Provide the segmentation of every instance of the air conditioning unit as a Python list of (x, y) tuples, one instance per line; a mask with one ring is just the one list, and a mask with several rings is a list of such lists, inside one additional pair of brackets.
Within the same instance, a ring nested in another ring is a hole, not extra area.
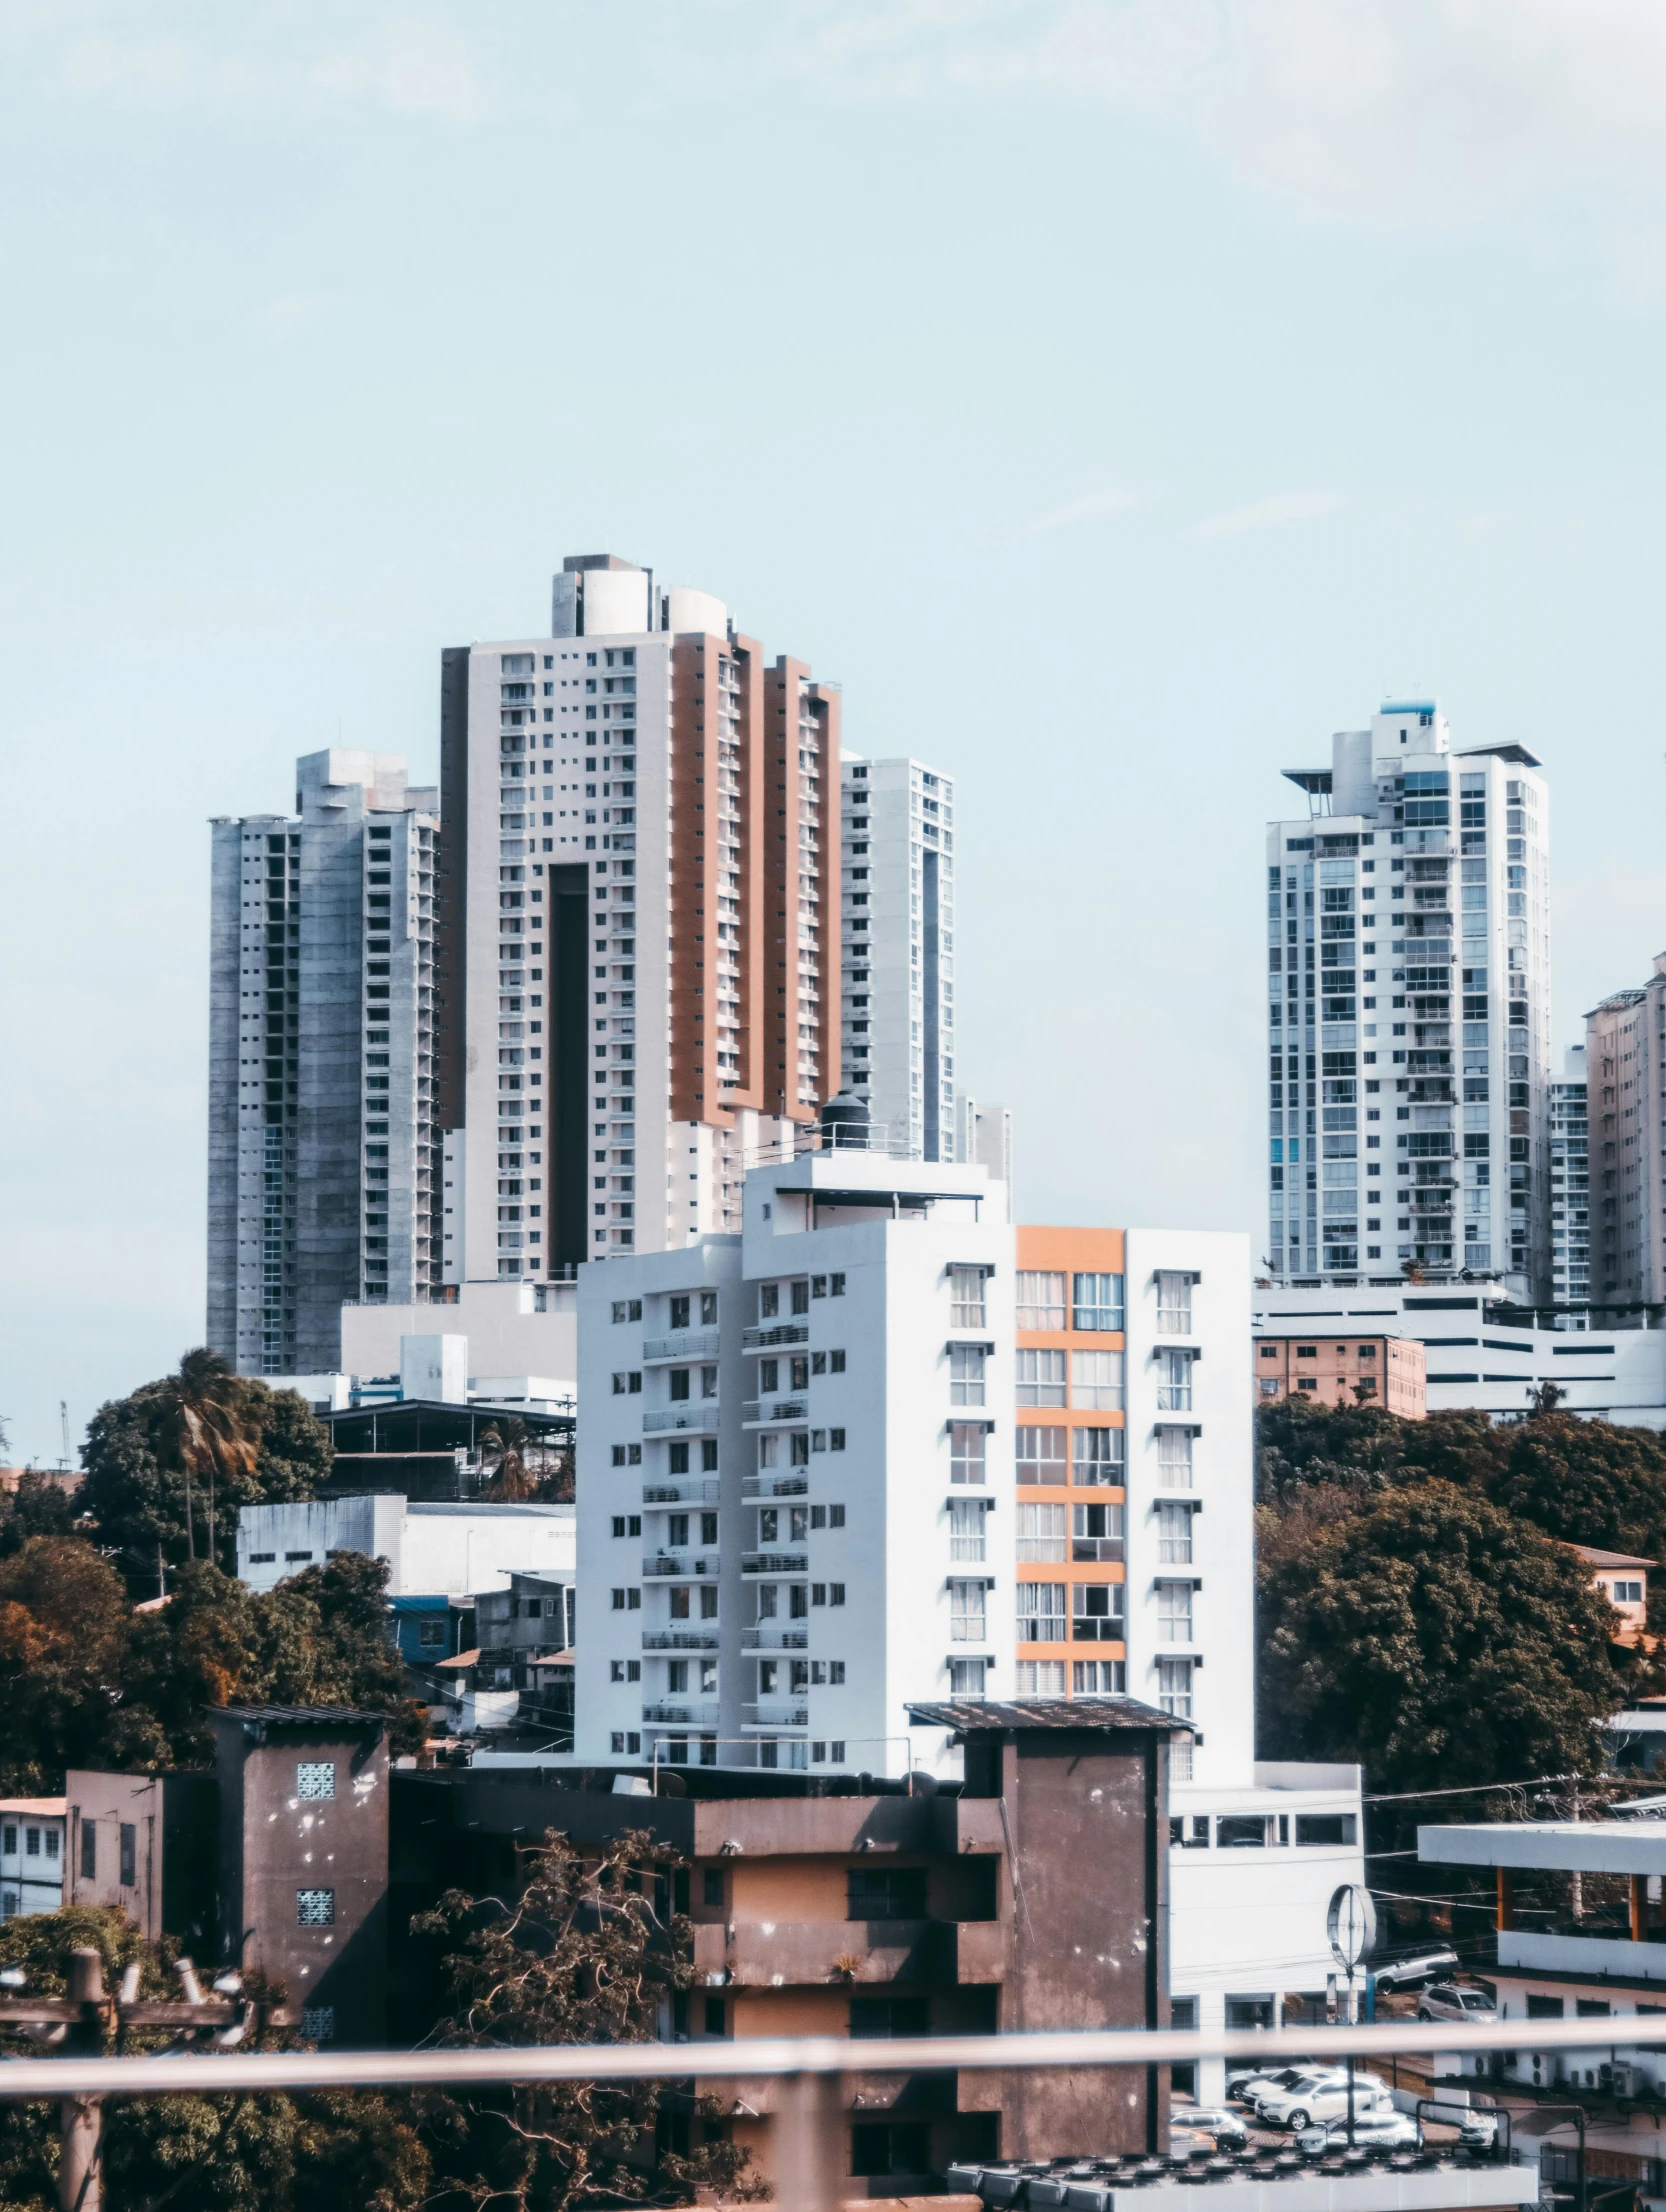
[(1629, 2100), (1638, 2094), (1638, 2069), (1630, 2062), (1617, 2061), (1601, 2070), (1608, 2078), (1608, 2085), (1615, 2098)]

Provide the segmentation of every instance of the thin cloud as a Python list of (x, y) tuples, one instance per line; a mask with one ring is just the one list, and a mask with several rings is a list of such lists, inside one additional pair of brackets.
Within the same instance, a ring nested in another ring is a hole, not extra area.
[(1204, 519), (1195, 526), (1193, 535), (1200, 539), (1217, 539), (1319, 520), (1339, 510), (1344, 502), (1337, 495), (1326, 493), (1284, 493)]
[(1126, 512), (1139, 504), (1139, 494), (1122, 487), (1110, 486), (1080, 496), (1019, 525), (1003, 535), (1010, 540), (1028, 539), (1114, 514)]
[(267, 343), (283, 343), (302, 335), (326, 315), (334, 302), (333, 295), (322, 291), (295, 290), (256, 305), (247, 310), (244, 321), (251, 334)]

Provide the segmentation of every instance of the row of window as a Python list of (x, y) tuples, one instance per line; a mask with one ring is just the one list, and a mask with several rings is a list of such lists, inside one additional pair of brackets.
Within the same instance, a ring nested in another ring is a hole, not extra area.
[[(1183, 1848), (1209, 1848), (1212, 1837), (1217, 1848), (1286, 1847), (1291, 1843), (1292, 1815), (1209, 1815), (1171, 1816), (1169, 1826), (1171, 1844)], [(1343, 1847), (1357, 1844), (1357, 1816), (1350, 1813), (1312, 1813), (1294, 1815), (1294, 1841), (1297, 1847)]]
[[(1121, 1331), (1125, 1324), (1125, 1276), (1117, 1273), (1020, 1270), (1016, 1276), (1017, 1326), (1020, 1330), (1034, 1330)], [(1067, 1307), (1067, 1281), (1072, 1293)]]

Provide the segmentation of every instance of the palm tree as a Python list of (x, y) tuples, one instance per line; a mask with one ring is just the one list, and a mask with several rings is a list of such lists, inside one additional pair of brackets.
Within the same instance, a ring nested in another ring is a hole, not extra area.
[(531, 1464), (530, 1437), (525, 1422), (511, 1416), (490, 1426), (479, 1435), (483, 1464), (493, 1467), (492, 1478), (484, 1494), (491, 1502), (519, 1502), (531, 1498), (538, 1485)]
[(187, 1557), (195, 1559), (193, 1477), (206, 1477), (209, 1485), (208, 1556), (214, 1557), (216, 1475), (249, 1475), (255, 1470), (259, 1435), (251, 1424), (239, 1378), (224, 1357), (204, 1347), (184, 1354), (177, 1372), (162, 1383), (161, 1421), (165, 1446), (180, 1468), (184, 1477)]

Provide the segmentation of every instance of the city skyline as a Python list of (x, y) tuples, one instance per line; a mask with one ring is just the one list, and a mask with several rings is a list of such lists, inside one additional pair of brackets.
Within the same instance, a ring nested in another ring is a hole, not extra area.
[[(1280, 768), (1380, 697), (1437, 695), (1465, 744), (1525, 743), (1556, 790), (1554, 1051), (1661, 951), (1660, 764), (1647, 648), (1658, 589), (1658, 360), (1666, 319), (1653, 242), (1666, 176), (1640, 114), (1661, 61), (1612, 15), (1509, 61), (1485, 24), (1385, 15), (1370, 69), (1280, 66), (1289, 20), (1244, 15), (1241, 76), (1211, 40), (1178, 52), (1143, 8), (1083, 50), (1051, 6), (962, 22), (858, 13), (846, 42), (746, 5), (674, 26), (674, 60), (633, 21), (510, 5), (488, 22), (444, 5), (421, 27), (377, 10), (226, 20), (165, 0), (141, 28), (100, 6), (30, 23), (1, 97), (20, 231), (7, 391), (20, 439), (4, 618), (15, 818), (67, 827), (86, 894), (65, 900), (57, 836), (21, 837), (7, 880), (17, 955), (2, 980), (12, 1074), (0, 1204), (11, 1259), (0, 1389), (17, 1459), (57, 1457), (60, 1398), (77, 1434), (97, 1402), (168, 1366), (202, 1326), (209, 816), (289, 811), (294, 758), (333, 746), (404, 753), (417, 784), (438, 776), (434, 655), (460, 640), (546, 633), (548, 573), (568, 546), (608, 546), (698, 582), (842, 686), (852, 752), (928, 760), (957, 782), (957, 1082), (1014, 1109), (1023, 1218), (1186, 1221), (1263, 1233), (1266, 1104), (1249, 909)], [(790, 278), (800, 311), (740, 321), (716, 311), (700, 257), (659, 250), (670, 209)], [(548, 208), (578, 175), (605, 180), (609, 225), (570, 224), (552, 257)], [(458, 273), (515, 306), (502, 343), (454, 310)]]

